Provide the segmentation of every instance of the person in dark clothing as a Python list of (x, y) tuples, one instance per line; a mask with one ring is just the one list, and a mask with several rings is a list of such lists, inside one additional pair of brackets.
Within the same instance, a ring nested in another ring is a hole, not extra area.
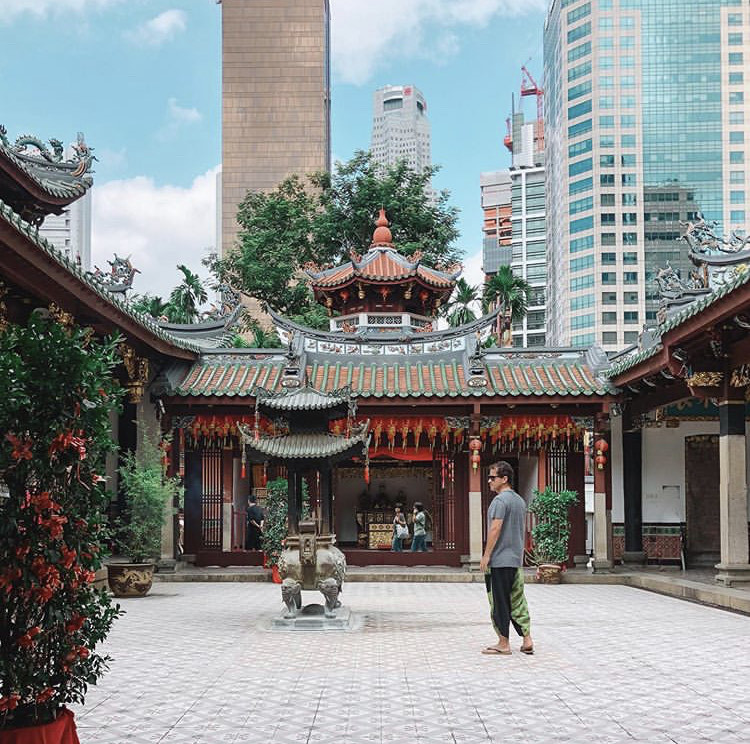
[(264, 519), (264, 514), (262, 509), (257, 505), (255, 497), (251, 495), (248, 499), (246, 541), (246, 549), (251, 550), (262, 550), (261, 540), (263, 531)]

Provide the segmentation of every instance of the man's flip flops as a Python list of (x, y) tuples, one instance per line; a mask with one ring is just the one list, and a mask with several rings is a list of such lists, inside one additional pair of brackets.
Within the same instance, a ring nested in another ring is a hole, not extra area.
[(519, 648), (520, 652), (529, 655), (533, 655), (534, 653), (534, 649), (532, 645), (532, 647), (524, 648), (523, 646)]
[(513, 651), (509, 650), (502, 650), (496, 647), (487, 647), (481, 651), (482, 654), (489, 655), (511, 655)]

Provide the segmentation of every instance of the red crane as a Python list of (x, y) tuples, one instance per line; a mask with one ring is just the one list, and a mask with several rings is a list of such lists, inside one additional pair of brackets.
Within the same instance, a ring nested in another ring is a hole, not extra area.
[(544, 91), (537, 83), (525, 65), (521, 65), (522, 77), (520, 93), (522, 97), (532, 95), (536, 96), (537, 104), (537, 113), (535, 142), (537, 151), (543, 150), (543, 139), (544, 135), (543, 130), (543, 101)]

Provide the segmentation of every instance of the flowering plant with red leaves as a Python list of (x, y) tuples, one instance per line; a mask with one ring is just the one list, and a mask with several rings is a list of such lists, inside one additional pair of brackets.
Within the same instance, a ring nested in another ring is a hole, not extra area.
[(104, 471), (106, 453), (112, 449), (109, 416), (119, 406), (120, 392), (112, 373), (117, 363), (116, 340), (95, 341), (89, 332), (66, 328), (34, 314), (26, 327), (10, 325), (0, 334), (0, 432), (0, 476), (10, 496), (0, 499), (0, 729), (52, 721), (67, 702), (82, 702), (87, 688), (107, 670), (107, 658), (96, 651), (119, 612), (104, 590), (93, 587), (95, 573), (101, 564), (102, 545), (108, 538), (105, 519), (109, 499), (97, 474)]

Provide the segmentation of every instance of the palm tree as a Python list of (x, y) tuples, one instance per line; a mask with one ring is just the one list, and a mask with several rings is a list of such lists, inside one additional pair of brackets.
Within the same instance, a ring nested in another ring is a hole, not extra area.
[(524, 279), (513, 274), (512, 269), (508, 265), (500, 267), (499, 271), (489, 279), (484, 288), (483, 301), (485, 308), (500, 307), (501, 311), (498, 317), (498, 328), (497, 333), (500, 346), (512, 346), (511, 324), (523, 319), (527, 313), (528, 297), (531, 287)]
[(456, 284), (453, 298), (448, 307), (448, 322), (451, 327), (457, 327), (467, 324), (476, 319), (476, 314), (471, 306), (479, 300), (479, 289), (475, 286), (469, 285), (465, 278), (460, 278)]
[(171, 291), (166, 311), (169, 320), (174, 323), (192, 323), (197, 319), (199, 306), (207, 301), (208, 295), (198, 275), (189, 270), (185, 265), (178, 265), (178, 269), (183, 273), (183, 281)]

